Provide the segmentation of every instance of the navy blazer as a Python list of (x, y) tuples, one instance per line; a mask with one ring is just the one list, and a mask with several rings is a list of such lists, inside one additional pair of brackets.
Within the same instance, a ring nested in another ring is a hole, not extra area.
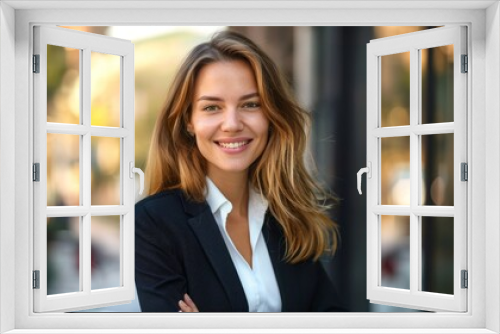
[[(248, 305), (245, 294), (237, 273), (209, 205), (205, 202), (201, 203), (189, 201), (182, 190), (169, 190), (147, 197), (135, 205), (135, 275), (138, 297), (143, 312), (175, 312), (179, 310), (178, 303), (183, 297), (184, 293), (188, 293), (201, 312), (248, 312)], [(320, 262), (306, 261), (292, 265), (283, 260), (285, 245), (281, 228), (272, 215), (267, 212), (262, 230), (275, 273), (280, 292), (283, 312), (334, 311), (341, 311), (337, 295), (333, 286)]]

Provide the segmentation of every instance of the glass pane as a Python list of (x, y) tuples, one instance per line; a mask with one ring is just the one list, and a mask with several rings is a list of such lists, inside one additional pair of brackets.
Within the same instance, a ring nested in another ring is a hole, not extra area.
[(410, 205), (410, 137), (399, 137), (381, 138), (381, 205)]
[(47, 136), (47, 206), (76, 206), (80, 205), (80, 177), (79, 158), (80, 136), (76, 135), (60, 134), (53, 134), (49, 133)]
[(422, 291), (450, 294), (454, 294), (453, 284), (454, 262), (453, 253), (454, 243), (454, 225), (453, 218), (449, 217), (421, 217), (422, 235)]
[(91, 125), (96, 126), (103, 126), (120, 127), (120, 86), (121, 56), (105, 54), (96, 52), (91, 52)]
[(76, 49), (57, 46), (47, 45), (47, 121), (50, 122), (76, 124), (80, 124), (80, 77), (79, 73), (80, 63), (80, 50)]
[(381, 56), (381, 127), (409, 125), (410, 95), (410, 52)]
[(100, 289), (120, 286), (120, 216), (91, 216), (91, 254), (92, 262), (91, 289)]
[(453, 122), (454, 95), (454, 50), (453, 45), (449, 45), (439, 47), (421, 50), (422, 86), (422, 124), (430, 123), (449, 122)]
[(381, 216), (381, 286), (388, 287), (406, 289), (410, 288), (410, 216), (387, 216)]
[(91, 175), (92, 180), (91, 189), (91, 205), (121, 205), (120, 196), (120, 138), (98, 137), (91, 137), (91, 158), (92, 162)]
[(454, 138), (454, 134), (440, 134), (436, 135), (425, 135), (421, 136), (422, 150), (422, 195), (421, 197), (423, 205), (429, 205), (452, 206), (454, 205)]
[(48, 295), (80, 291), (79, 272), (79, 260), (80, 256), (79, 241), (79, 225), (80, 217), (57, 217), (55, 218), (47, 218), (47, 293)]

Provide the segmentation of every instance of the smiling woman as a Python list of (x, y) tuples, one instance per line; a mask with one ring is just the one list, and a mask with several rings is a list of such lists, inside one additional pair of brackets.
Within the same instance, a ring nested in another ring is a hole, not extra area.
[(190, 312), (203, 311), (224, 312), (335, 311), (342, 310), (335, 290), (318, 259), (325, 252), (334, 253), (337, 243), (336, 224), (326, 215), (324, 201), (328, 196), (315, 182), (306, 170), (303, 159), (309, 122), (308, 113), (298, 106), (273, 62), (252, 41), (234, 32), (222, 32), (192, 50), (180, 68), (168, 93), (166, 104), (158, 118), (153, 135), (147, 170), (150, 196), (136, 204), (136, 283), (142, 311), (156, 312), (175, 311)]

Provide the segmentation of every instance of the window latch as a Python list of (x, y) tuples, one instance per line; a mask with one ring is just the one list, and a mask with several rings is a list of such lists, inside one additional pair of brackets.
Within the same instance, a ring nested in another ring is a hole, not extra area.
[(368, 162), (368, 166), (364, 168), (361, 168), (357, 173), (357, 188), (360, 195), (362, 194), (361, 187), (361, 177), (363, 173), (366, 173), (368, 178), (371, 178), (372, 173), (371, 172), (371, 162)]
[(144, 188), (144, 172), (139, 168), (135, 168), (134, 166), (134, 162), (132, 161), (130, 162), (129, 163), (129, 177), (132, 179), (134, 179), (134, 173), (140, 174), (139, 175), (140, 187), (139, 194), (142, 195)]

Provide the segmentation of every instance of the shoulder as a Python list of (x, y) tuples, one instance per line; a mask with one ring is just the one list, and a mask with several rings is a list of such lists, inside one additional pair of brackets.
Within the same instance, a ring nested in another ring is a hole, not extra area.
[(182, 190), (178, 189), (173, 189), (171, 190), (166, 190), (146, 197), (135, 204), (135, 209), (137, 210), (150, 209), (159, 206), (163, 206), (166, 204), (177, 204), (177, 203), (182, 205), (181, 198), (183, 195)]
[(163, 191), (147, 197), (136, 203), (135, 208), (135, 217), (136, 221), (147, 220), (173, 220), (186, 219), (195, 216), (199, 214), (209, 206), (206, 202), (197, 202), (190, 200), (184, 191), (180, 189), (172, 189)]
[(146, 220), (160, 216), (164, 216), (168, 213), (169, 216), (174, 216), (184, 214), (184, 208), (183, 199), (184, 195), (182, 190), (178, 189), (164, 191), (148, 196), (135, 204), (135, 214), (136, 220)]
[(149, 243), (160, 245), (165, 243), (169, 240), (174, 240), (183, 233), (184, 229), (187, 228), (187, 221), (189, 217), (186, 213), (183, 206), (183, 191), (175, 189), (160, 192), (149, 196), (136, 203), (135, 208), (135, 228), (136, 244), (144, 240)]

